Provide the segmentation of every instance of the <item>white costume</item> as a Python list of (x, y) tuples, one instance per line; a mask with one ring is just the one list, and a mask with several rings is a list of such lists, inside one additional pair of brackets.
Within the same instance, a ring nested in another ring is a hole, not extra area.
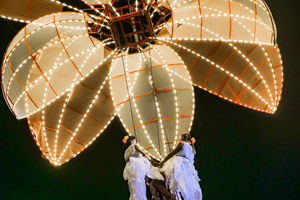
[(136, 150), (134, 145), (130, 145), (126, 150), (124, 156), (126, 163), (126, 164), (125, 168), (123, 172), (123, 176), (125, 180), (128, 180), (129, 192), (130, 190), (130, 196), (129, 200), (147, 200), (146, 193), (145, 176), (146, 176), (150, 177), (149, 173), (150, 167), (150, 162), (141, 155), (141, 153)]
[(194, 162), (194, 156), (193, 149), (189, 143), (185, 142), (181, 150), (165, 164), (165, 168), (166, 184), (172, 194), (176, 194), (176, 192), (180, 192), (185, 200), (202, 200), (202, 192), (199, 184), (200, 178), (199, 180), (198, 174), (193, 164)]

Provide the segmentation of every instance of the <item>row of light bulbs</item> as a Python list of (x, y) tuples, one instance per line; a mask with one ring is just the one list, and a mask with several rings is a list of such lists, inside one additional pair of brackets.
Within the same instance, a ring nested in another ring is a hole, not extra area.
[[(257, 96), (272, 109), (272, 113), (274, 113), (276, 110), (276, 108), (270, 105), (269, 104), (267, 101), (258, 94), (249, 86), (237, 77), (232, 74), (231, 73), (220, 66), (216, 64), (209, 59), (208, 59), (201, 55), (181, 45), (175, 43), (171, 41), (166, 41), (173, 45), (175, 45), (185, 49), (190, 52), (196, 55), (202, 59), (206, 61), (212, 65), (213, 66), (215, 66), (229, 75), (235, 79), (245, 87), (248, 89)], [(200, 87), (206, 90), (219, 96), (221, 96), (220, 95), (213, 92), (208, 89), (204, 88), (202, 86)], [(254, 107), (247, 105), (246, 105), (245, 106), (252, 108)], [(225, 99), (229, 100), (227, 97), (222, 97)], [(231, 100), (231, 101), (235, 101), (233, 100)], [(199, 87), (198, 84), (197, 86)], [(268, 112), (267, 110), (266, 112)], [(256, 70), (257, 72), (257, 69)]]

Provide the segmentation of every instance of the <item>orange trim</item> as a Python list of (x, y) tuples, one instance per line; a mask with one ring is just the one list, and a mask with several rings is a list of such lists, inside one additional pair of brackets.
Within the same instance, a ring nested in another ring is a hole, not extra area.
[[(103, 127), (94, 120), (91, 116), (87, 115), (86, 116), (88, 117), (96, 124), (101, 128), (103, 129)], [(87, 114), (85, 113), (80, 111), (68, 105), (65, 105), (68, 107), (73, 110), (82, 114)]]
[[(165, 27), (160, 31), (161, 33), (163, 29), (165, 29), (169, 36), (172, 37), (172, 36), (166, 27)], [(173, 17), (172, 16), (172, 18), (173, 18)], [(172, 26), (173, 26), (173, 25), (172, 24)]]
[[(190, 72), (195, 64), (198, 58), (199, 58), (198, 55), (192, 64), (189, 70), (188, 71)], [(187, 76), (188, 76), (188, 75), (187, 74)]]
[(238, 79), (240, 79), (250, 65), (250, 63), (248, 63), (248, 64), (245, 68), (241, 74)]
[(165, 142), (165, 144), (168, 144), (176, 142), (174, 141), (168, 141), (170, 142)]
[[(87, 116), (88, 117), (97, 125), (102, 129), (104, 128), (94, 120), (91, 116), (87, 114), (86, 117)], [(73, 110), (82, 114), (86, 114), (86, 113), (80, 111), (68, 105), (66, 105), (67, 107)], [(56, 99), (55, 101), (57, 102), (64, 103), (66, 102), (61, 101)]]
[[(183, 47), (182, 47), (178, 54), (180, 57), (180, 55), (184, 49)], [(178, 39), (177, 42), (178, 44)]]
[(277, 65), (272, 67), (273, 69), (277, 67), (282, 66), (282, 64)]
[(13, 101), (11, 100), (10, 96), (7, 96), (6, 94), (6, 96), (9, 100), (12, 105), (14, 106), (15, 105)]
[[(81, 9), (82, 11), (86, 11), (86, 10), (90, 11), (91, 10), (95, 11), (95, 9), (91, 8), (87, 8), (85, 9)], [(101, 5), (99, 4), (93, 4), (96, 5)], [(100, 10), (100, 8), (96, 9), (99, 10)], [(90, 5), (92, 5), (91, 3)], [(102, 7), (101, 9), (103, 9)], [(87, 5), (88, 5), (88, 4), (87, 3)]]
[(267, 61), (263, 63), (257, 67), (256, 66), (257, 69), (268, 63), (268, 61)]
[(229, 74), (223, 83), (217, 94), (219, 95), (219, 94), (228, 80), (228, 79), (230, 76)]
[(118, 106), (131, 100), (134, 99), (145, 96), (146, 96), (154, 93), (151, 92), (149, 93), (148, 93), (134, 97), (131, 98), (119, 103), (120, 104), (116, 104), (116, 106)]
[(274, 51), (279, 49), (277, 48), (272, 49), (267, 51), (266, 52), (270, 53), (268, 52)]
[[(39, 70), (42, 74), (42, 75), (47, 83), (48, 83), (49, 86), (52, 90), (56, 96), (58, 96), (57, 94), (47, 79), (44, 74), (38, 63), (35, 58), (37, 57), (33, 56), (32, 52), (29, 45), (26, 37), (24, 37), (24, 39), (26, 43), (28, 49), (30, 53), (31, 57), (37, 66)], [(27, 31), (25, 26), (25, 33), (27, 36)]]
[[(58, 30), (57, 27), (56, 23), (53, 24), (55, 24), (55, 28), (57, 32), (57, 37), (58, 35), (59, 40), (65, 51), (65, 52), (67, 55), (69, 59), (72, 63), (78, 72), (81, 76), (82, 77), (84, 77), (76, 65), (70, 57), (70, 56), (66, 48), (65, 47), (65, 46), (61, 40), (61, 38)], [(55, 15), (53, 15), (53, 20), (55, 23)]]
[(66, 102), (56, 99), (54, 100), (57, 102), (64, 103)]
[(231, 5), (230, 1), (232, 0), (228, 0), (229, 10), (229, 18), (230, 22), (229, 33), (229, 39), (231, 39), (231, 35), (232, 23), (232, 17), (230, 16), (231, 14)]
[[(61, 124), (60, 123), (61, 126), (72, 134), (74, 134), (74, 132), (67, 128)], [(73, 137), (74, 141), (75, 140), (82, 145), (84, 146), (86, 145), (77, 139), (78, 138)]]
[[(13, 77), (14, 76), (11, 76), (7, 84), (5, 91), (5, 95), (7, 95), (8, 91), (8, 86), (10, 83)], [(11, 68), (14, 73), (13, 73), (14, 75), (15, 71), (11, 63), (9, 57), (6, 62), (8, 62)], [(17, 77), (17, 74), (16, 75)]]
[[(158, 119), (149, 120), (151, 121), (144, 122), (141, 124), (136, 125), (129, 128), (127, 129), (132, 129), (142, 125), (147, 124), (152, 122), (156, 122), (156, 121), (160, 120), (161, 118), (156, 118)], [(163, 120), (174, 119), (178, 119), (176, 118), (178, 117), (172, 117), (168, 118), (163, 118), (162, 119)], [(178, 118), (188, 118), (192, 118), (192, 116), (179, 116)]]
[(255, 41), (256, 36), (257, 24), (256, 22), (257, 18), (257, 7), (255, 1), (257, 0), (253, 0), (255, 12), (254, 11), (255, 18), (254, 23), (255, 21), (255, 27), (254, 32), (253, 36), (254, 35), (253, 41)]
[(246, 88), (245, 86), (242, 90), (237, 96), (234, 100), (236, 103), (236, 101), (240, 96), (242, 93)]
[(25, 19), (26, 22), (31, 8), (32, 2), (34, 0), (31, 0), (27, 13)]
[(249, 104), (249, 107), (251, 105), (257, 96), (255, 95)]
[(200, 42), (201, 41), (197, 41), (195, 45), (192, 50), (194, 51), (196, 47), (197, 47)]
[(207, 81), (215, 66), (216, 65), (213, 65), (210, 71), (202, 85), (203, 88), (204, 86)]
[(201, 4), (200, 0), (198, 0), (199, 14), (201, 17), (200, 33), (200, 39), (204, 38), (203, 37), (203, 29), (202, 31), (203, 24), (203, 20), (202, 13)]
[[(151, 93), (148, 93), (137, 96), (131, 98), (117, 104), (115, 105), (118, 106), (127, 102), (133, 99), (135, 99), (145, 96), (152, 94), (153, 94), (153, 92), (149, 92)], [(168, 90), (160, 90), (162, 91), (157, 90), (154, 92), (158, 93), (165, 92), (174, 91), (174, 89), (170, 89)], [(176, 91), (185, 90), (193, 90), (191, 89), (175, 89)]]
[[(180, 65), (186, 65), (183, 63), (173, 63), (171, 64), (166, 64), (167, 66), (171, 66)], [(155, 65), (150, 67), (155, 67), (164, 66), (166, 65), (164, 64), (160, 64), (162, 65)]]
[(66, 104), (66, 106), (75, 111), (82, 114), (87, 114), (74, 108)]
[(81, 82), (79, 83), (84, 86), (97, 92), (99, 91)]
[(253, 89), (262, 79), (261, 78), (250, 88)]
[[(156, 90), (156, 94), (157, 93), (165, 92), (174, 91), (174, 89), (170, 89), (168, 90)], [(176, 91), (185, 90), (193, 90), (191, 89), (175, 89)]]
[[(256, 97), (256, 94), (252, 100), (249, 105), (251, 105), (257, 96)], [(251, 88), (253, 89), (261, 80), (261, 79), (256, 82), (256, 84)], [(267, 89), (262, 93), (260, 94), (263, 95), (267, 90)], [(271, 85), (273, 82), (270, 84)], [(276, 96), (276, 95), (275, 94), (275, 96)]]
[[(38, 105), (35, 103), (29, 94), (28, 91), (27, 92), (24, 86), (19, 78), (15, 72), (15, 71), (12, 66), (10, 62), (10, 60), (8, 60), (9, 63), (11, 67), (15, 74), (15, 76), (19, 82), (21, 86), (31, 101), (35, 106), (39, 109)], [(6, 94), (7, 95), (8, 90), (8, 86), (7, 85)], [(10, 99), (9, 97), (10, 101), (13, 101)], [(14, 102), (13, 105), (15, 105)]]
[(265, 94), (268, 89), (267, 87), (261, 94), (261, 96)]
[(101, 92), (99, 93), (104, 96), (108, 99), (112, 101), (112, 98), (105, 94)]
[[(95, 48), (96, 46), (94, 43), (94, 42), (91, 37), (89, 33), (88, 36), (92, 43)], [(87, 26), (88, 26), (87, 22), (86, 25)]]
[(85, 146), (85, 144), (77, 139), (78, 138), (73, 137), (74, 141), (75, 140), (82, 145)]
[[(12, 49), (16, 48), (19, 43), (17, 43)], [(84, 35), (86, 34), (78, 34), (80, 35), (75, 35), (77, 36)], [(10, 81), (7, 83), (9, 84), (12, 78), (13, 77), (10, 77)], [(25, 37), (21, 38), (25, 40), (26, 38), (26, 36), (23, 36)], [(68, 38), (64, 38), (66, 39), (70, 39), (72, 37), (66, 37)], [(48, 43), (50, 44), (54, 44), (56, 42), (50, 42), (52, 43)], [(9, 59), (9, 56), (6, 60), (7, 63)], [(48, 25), (52, 23), (53, 22), (45, 24), (46, 25)], [(51, 89), (53, 90), (52, 86), (49, 84)], [(109, 68), (104, 65), (102, 66), (106, 67), (108, 70)], [(35, 31), (39, 28), (37, 28), (32, 31)], [(9, 54), (13, 51), (11, 49), (11, 52)], [(36, 52), (38, 51), (34, 52), (34, 53), (38, 53)], [(54, 92), (56, 95), (55, 91)], [(64, 77), (63, 75), (62, 77)], [(25, 30), (26, 32), (26, 29)], [(3, 69), (4, 71), (4, 68)]]
[(58, 130), (54, 129), (53, 129), (49, 127), (44, 127), (49, 130), (57, 132), (56, 131)]
[(234, 50), (232, 53), (225, 61), (220, 67), (223, 67), (226, 63), (233, 55), (237, 50)]
[(66, 130), (72, 134), (74, 134), (74, 132), (64, 126), (65, 125), (59, 124), (61, 126)]
[[(99, 91), (81, 82), (80, 83), (80, 84), (95, 91), (97, 92)], [(112, 100), (109, 96), (101, 92), (100, 93), (100, 94), (111, 100)]]
[(147, 150), (154, 147), (152, 146), (150, 146), (148, 147), (143, 150)]
[[(145, 68), (143, 69), (141, 69), (130, 72), (127, 74), (131, 74), (142, 71), (146, 71), (148, 69)], [(122, 74), (117, 76), (111, 77), (111, 80), (115, 78), (119, 78), (120, 77), (125, 76), (125, 74)], [(156, 66), (151, 66), (154, 67)]]
[(104, 129), (101, 125), (96, 122), (93, 118), (88, 115), (87, 115), (92, 121), (102, 129)]
[(210, 58), (219, 46), (222, 42), (220, 40), (219, 42), (215, 47), (208, 57), (206, 58), (209, 59)]
[[(103, 64), (101, 66), (105, 67), (105, 68), (109, 69), (111, 68)], [(104, 52), (105, 52), (105, 51), (104, 50)], [(105, 55), (104, 56), (105, 58)]]
[(273, 79), (273, 81), (267, 86), (271, 86), (275, 81), (275, 79)]
[(256, 44), (244, 55), (247, 55), (259, 45), (257, 44)]

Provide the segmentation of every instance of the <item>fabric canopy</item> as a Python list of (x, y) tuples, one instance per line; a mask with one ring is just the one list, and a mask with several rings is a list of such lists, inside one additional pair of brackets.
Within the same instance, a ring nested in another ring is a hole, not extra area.
[[(205, 90), (230, 102), (256, 110), (272, 114), (276, 112), (281, 98), (283, 79), (283, 68), (280, 52), (276, 42), (276, 26), (269, 9), (263, 0), (170, 0), (146, 1), (138, 0), (133, 2), (108, 0), (86, 0), (84, 5), (90, 7), (76, 8), (59, 2), (43, 1), (24, 1), (24, 5), (15, 10), (2, 9), (1, 5), (12, 6), (6, 1), (0, 1), (0, 12), (8, 16), (14, 16), (24, 19), (37, 18), (18, 32), (6, 50), (2, 64), (2, 91), (9, 107), (17, 118), (27, 118), (31, 131), (44, 156), (54, 165), (61, 165), (77, 155), (90, 145), (105, 129), (116, 114), (129, 134), (136, 136), (139, 145), (152, 156), (159, 160), (165, 157), (177, 144), (182, 133), (190, 132), (194, 117), (194, 96), (193, 85)], [(62, 5), (77, 12), (56, 12)], [(49, 9), (42, 8), (37, 12), (33, 11), (39, 6), (50, 5)]]

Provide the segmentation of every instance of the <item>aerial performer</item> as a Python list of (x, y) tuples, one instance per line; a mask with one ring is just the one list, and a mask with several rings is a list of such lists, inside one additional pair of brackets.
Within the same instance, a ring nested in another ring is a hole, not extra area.
[(180, 141), (177, 145), (173, 151), (172, 151), (160, 162), (158, 164), (152, 161), (152, 164), (158, 166), (165, 164), (165, 172), (166, 184), (172, 195), (173, 194), (178, 194), (179, 191), (185, 200), (202, 200), (202, 192), (199, 183), (200, 179), (194, 165), (194, 158), (196, 153), (190, 133), (185, 133), (180, 136)]
[[(130, 197), (129, 200), (147, 200), (146, 193), (146, 189), (145, 178), (150, 176), (149, 172), (150, 168), (150, 164), (149, 160), (151, 160), (151, 158), (141, 149), (139, 147), (136, 143), (136, 140), (134, 136), (125, 136), (123, 140), (125, 151), (124, 157), (126, 164), (125, 168), (123, 172), (123, 176), (125, 180), (128, 180), (128, 185), (130, 193)], [(143, 158), (146, 157), (147, 159)]]

